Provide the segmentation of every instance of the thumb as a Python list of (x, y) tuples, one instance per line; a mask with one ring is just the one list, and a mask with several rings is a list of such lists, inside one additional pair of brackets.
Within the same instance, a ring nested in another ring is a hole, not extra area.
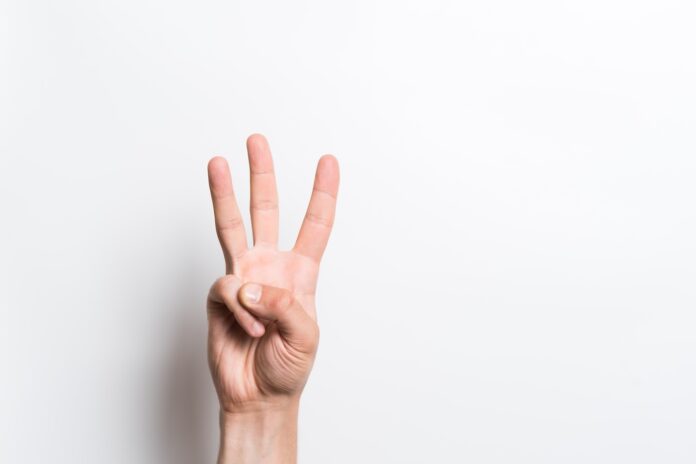
[(298, 348), (309, 351), (315, 351), (319, 336), (317, 324), (308, 314), (289, 290), (255, 283), (246, 283), (239, 289), (238, 298), (240, 302), (249, 312), (258, 317), (276, 322), (280, 334), (289, 342)]

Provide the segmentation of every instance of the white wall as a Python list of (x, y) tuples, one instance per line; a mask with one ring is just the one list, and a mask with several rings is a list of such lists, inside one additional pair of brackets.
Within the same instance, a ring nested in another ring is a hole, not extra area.
[(214, 153), (228, 156), (241, 201), (248, 200), (244, 138), (253, 131), (264, 132), (272, 142), (280, 184), (283, 245), (292, 243), (308, 198), (315, 161), (326, 151), (337, 155), (343, 168), (338, 218), (320, 278), (319, 308), (323, 343), (303, 401), (299, 455), (303, 463), (692, 463), (696, 461), (696, 215), (695, 8), (688, 1), (406, 1), (296, 2), (46, 1), (1, 0), (0, 5), (0, 463), (212, 463), (217, 443), (216, 402), (205, 362), (205, 296), (210, 283), (223, 272), (208, 198), (205, 163)]

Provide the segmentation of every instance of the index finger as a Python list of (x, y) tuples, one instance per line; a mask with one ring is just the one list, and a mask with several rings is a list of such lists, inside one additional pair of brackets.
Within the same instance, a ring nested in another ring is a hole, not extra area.
[(208, 164), (208, 170), (209, 184), (214, 211), (216, 230), (225, 258), (227, 273), (232, 273), (234, 260), (247, 251), (246, 235), (242, 217), (237, 204), (233, 189), (229, 167), (225, 159), (221, 157), (213, 157)]

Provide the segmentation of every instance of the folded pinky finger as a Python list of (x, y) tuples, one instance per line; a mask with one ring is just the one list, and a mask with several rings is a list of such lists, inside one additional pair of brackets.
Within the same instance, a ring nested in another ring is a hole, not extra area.
[(213, 302), (223, 304), (233, 315), (236, 321), (249, 336), (254, 337), (261, 337), (265, 332), (265, 326), (245, 308), (240, 304), (237, 295), (238, 291), (242, 284), (240, 280), (234, 275), (225, 275), (217, 280), (210, 289), (209, 299)]

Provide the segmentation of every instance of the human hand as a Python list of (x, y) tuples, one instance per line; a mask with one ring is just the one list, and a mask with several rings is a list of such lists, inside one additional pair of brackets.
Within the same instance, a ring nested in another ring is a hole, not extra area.
[(246, 139), (251, 179), (251, 215), (254, 247), (248, 249), (244, 225), (235, 199), (228, 165), (223, 158), (217, 157), (209, 161), (208, 170), (217, 234), (225, 257), (226, 275), (218, 279), (211, 288), (207, 304), (209, 326), (208, 347), (209, 364), (220, 403), (224, 443), (226, 430), (243, 423), (248, 432), (267, 427), (258, 424), (273, 424), (277, 432), (288, 426), (294, 431), (299, 398), (313, 364), (319, 337), (316, 319), (315, 296), (320, 260), (329, 238), (334, 217), (339, 178), (338, 164), (334, 156), (326, 155), (319, 160), (309, 205), (296, 242), (292, 250), (278, 251), (278, 200), (272, 159), (267, 140), (262, 135), (253, 135)]

